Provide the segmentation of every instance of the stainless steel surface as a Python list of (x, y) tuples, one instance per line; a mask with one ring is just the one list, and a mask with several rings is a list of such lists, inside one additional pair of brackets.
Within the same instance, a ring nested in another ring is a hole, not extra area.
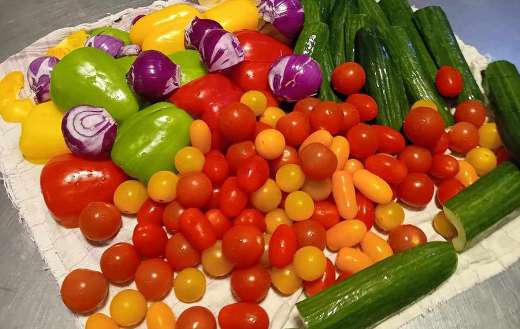
[[(3, 188), (0, 193), (0, 329), (41, 328), (65, 329), (74, 327), (72, 316), (61, 303), (58, 287), (42, 260), (34, 244), (29, 238)], [(108, 13), (114, 13), (128, 7), (146, 5), (152, 1), (129, 0), (125, 1), (105, 0), (0, 0), (0, 61), (40, 37), (55, 29), (97, 19)], [(505, 272), (467, 291), (403, 327), (407, 329), (432, 328), (476, 328), (515, 329), (520, 328), (520, 261)], [(520, 23), (517, 17), (520, 12), (520, 0), (418, 0), (412, 2), (419, 7), (431, 4), (439, 4), (444, 7), (456, 31), (464, 40), (496, 58), (506, 58), (520, 66)]]

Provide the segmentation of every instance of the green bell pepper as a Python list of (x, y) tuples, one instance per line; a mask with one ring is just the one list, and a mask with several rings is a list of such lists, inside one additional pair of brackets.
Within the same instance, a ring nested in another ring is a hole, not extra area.
[(202, 76), (208, 74), (204, 64), (202, 62), (198, 51), (194, 50), (185, 50), (183, 51), (176, 52), (168, 56), (173, 62), (181, 67), (181, 85), (183, 85)]
[(51, 74), (51, 99), (63, 113), (71, 108), (80, 105), (90, 105), (104, 108), (113, 116), (116, 121), (120, 122), (139, 110), (138, 100), (129, 86), (126, 79), (126, 74), (117, 63), (113, 57), (101, 50), (89, 47), (83, 47), (75, 50), (65, 56), (54, 68)]
[(109, 35), (117, 38), (121, 40), (126, 45), (132, 44), (131, 43), (129, 33), (125, 31), (109, 26), (104, 26), (91, 30), (89, 35), (93, 36), (101, 34), (105, 35)]
[(170, 103), (160, 102), (146, 108), (128, 118), (118, 129), (116, 137), (111, 153), (112, 160), (130, 176), (146, 183), (155, 172), (164, 170), (175, 171), (174, 159), (177, 152), (182, 148), (188, 145), (190, 141), (189, 129), (193, 119), (189, 114)]
[(137, 56), (122, 56), (124, 57), (116, 58), (115, 60), (120, 66), (123, 71), (124, 72), (128, 73), (131, 67), (135, 60), (136, 60)]

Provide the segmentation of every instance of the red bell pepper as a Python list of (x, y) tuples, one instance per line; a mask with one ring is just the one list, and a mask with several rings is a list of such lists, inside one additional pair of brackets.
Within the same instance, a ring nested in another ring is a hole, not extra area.
[(272, 64), (272, 62), (243, 62), (231, 68), (230, 76), (234, 83), (239, 86), (242, 90), (246, 91), (251, 90), (269, 90), (268, 79), (268, 74)]
[(250, 30), (244, 30), (236, 33), (236, 35), (239, 40), (244, 52), (246, 62), (273, 62), (282, 56), (291, 55), (293, 52), (291, 48), (279, 41), (261, 32)]

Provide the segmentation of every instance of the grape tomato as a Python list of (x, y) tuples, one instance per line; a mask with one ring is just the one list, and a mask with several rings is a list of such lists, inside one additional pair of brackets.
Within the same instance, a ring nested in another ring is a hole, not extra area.
[(163, 225), (163, 220), (164, 212), (166, 205), (156, 202), (151, 199), (147, 199), (140, 208), (137, 214), (137, 223), (146, 223), (153, 224), (161, 226)]
[(309, 136), (311, 132), (311, 125), (308, 116), (301, 112), (291, 112), (278, 120), (276, 127), (284, 136), (287, 144), (294, 147), (298, 147)]
[(368, 157), (365, 161), (365, 168), (369, 171), (385, 180), (388, 184), (400, 184), (405, 178), (408, 173), (408, 169), (404, 163), (393, 157), (387, 154), (380, 153)]
[(364, 159), (373, 154), (375, 154), (379, 146), (378, 137), (376, 130), (372, 128), (373, 127), (363, 123), (361, 123), (352, 127), (347, 133), (347, 138), (350, 144), (350, 154), (352, 158), (359, 159)]
[(347, 247), (352, 247), (356, 245), (361, 242), (365, 235), (367, 231), (365, 224), (361, 220), (354, 219), (350, 220), (341, 221), (326, 231), (326, 240), (328, 249), (332, 251), (336, 251), (342, 248)]
[(296, 232), (291, 226), (284, 224), (278, 226), (271, 236), (269, 244), (269, 261), (272, 266), (278, 268), (282, 268), (292, 263), (294, 255), (298, 248), (298, 240)]

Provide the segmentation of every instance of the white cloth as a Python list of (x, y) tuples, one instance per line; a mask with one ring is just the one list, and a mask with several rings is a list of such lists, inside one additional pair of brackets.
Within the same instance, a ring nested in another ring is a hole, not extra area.
[[(108, 245), (99, 247), (89, 244), (77, 229), (66, 229), (57, 224), (49, 213), (44, 203), (39, 186), (39, 178), (42, 167), (25, 162), (18, 148), (20, 132), (20, 124), (9, 124), (0, 119), (0, 131), (2, 142), (0, 146), (0, 167), (8, 194), (14, 205), (20, 211), (20, 219), (35, 242), (44, 259), (59, 285), (69, 271), (79, 267), (99, 270), (99, 260), (102, 253)], [(457, 272), (449, 281), (431, 295), (380, 325), (386, 328), (396, 328), (414, 318), (432, 309), (435, 305), (448, 299), (484, 280), (504, 270), (520, 257), (520, 220), (517, 218), (470, 250), (460, 255)], [(127, 29), (134, 17), (163, 7), (167, 4), (177, 3), (182, 1), (158, 1), (147, 7), (125, 10), (117, 14), (106, 17), (94, 23), (80, 25), (55, 31), (42, 38), (20, 52), (10, 57), (0, 65), (0, 77), (13, 70), (25, 72), (30, 62), (72, 32), (81, 29), (90, 29), (106, 25)], [(272, 329), (290, 328), (298, 326), (294, 305), (300, 296), (299, 292), (290, 297), (281, 297), (271, 289), (262, 305), (270, 315)], [(206, 293), (203, 299), (195, 304), (207, 306), (216, 316), (222, 306), (234, 302), (229, 285), (229, 278), (221, 280), (208, 279)], [(406, 222), (418, 225), (424, 230), (430, 240), (440, 240), (431, 227), (432, 216), (438, 211), (433, 203), (424, 211), (406, 213)], [(489, 61), (474, 48), (461, 44), (465, 55), (478, 79), (481, 71)], [(122, 241), (130, 241), (133, 228), (135, 224), (135, 218), (125, 218), (123, 227), (112, 243)], [(189, 306), (178, 301), (172, 291), (165, 301), (171, 306), (177, 315)], [(110, 285), (110, 298), (123, 288)], [(82, 328), (86, 318), (79, 316), (77, 320), (77, 327)], [(29, 96), (30, 92), (26, 82), (22, 96)], [(109, 302), (101, 311), (107, 314)], [(145, 328), (142, 323), (138, 328)]]

